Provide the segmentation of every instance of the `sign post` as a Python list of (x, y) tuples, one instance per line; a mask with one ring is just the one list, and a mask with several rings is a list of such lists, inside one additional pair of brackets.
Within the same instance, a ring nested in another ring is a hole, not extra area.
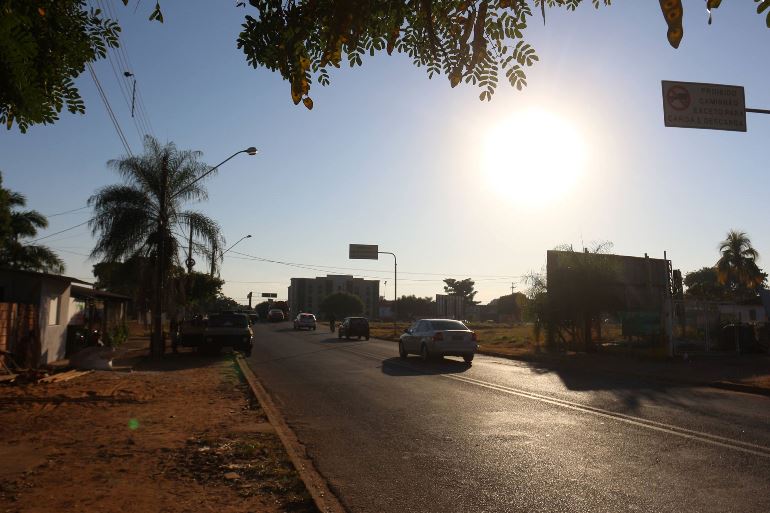
[(393, 317), (394, 335), (397, 335), (396, 322), (397, 324), (397, 259), (395, 254), (391, 252), (379, 251), (377, 245), (349, 244), (349, 259), (365, 259), (378, 260), (379, 254), (388, 254), (393, 256), (394, 260), (394, 292)]
[(740, 86), (701, 83), (662, 81), (662, 86), (664, 117), (664, 126), (671, 127), (708, 129), (747, 132), (744, 88)]
[(664, 126), (669, 127), (704, 129), (747, 132), (746, 112), (770, 114), (770, 110), (762, 109), (746, 108), (744, 88), (740, 86), (704, 83), (664, 81), (662, 83), (662, 94), (664, 118)]
[(349, 245), (349, 259), (367, 259), (378, 260), (378, 245), (350, 244)]

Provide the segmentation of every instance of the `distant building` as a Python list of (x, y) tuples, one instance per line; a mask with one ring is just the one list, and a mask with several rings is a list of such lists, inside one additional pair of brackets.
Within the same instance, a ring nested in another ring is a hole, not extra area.
[(379, 318), (379, 280), (367, 280), (360, 278), (355, 278), (351, 275), (327, 275), (326, 277), (306, 278), (292, 278), (288, 293), (290, 310), (294, 316), (300, 312), (306, 312), (323, 315), (320, 306), (322, 302), (328, 295), (338, 292), (345, 292), (358, 296), (364, 304), (364, 316), (371, 318)]
[(464, 296), (454, 295), (436, 294), (436, 317), (462, 320), (466, 318), (465, 307), (465, 300)]

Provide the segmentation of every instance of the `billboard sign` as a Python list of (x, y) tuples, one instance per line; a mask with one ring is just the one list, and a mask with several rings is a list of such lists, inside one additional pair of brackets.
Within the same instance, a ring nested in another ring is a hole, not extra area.
[(746, 132), (746, 112), (744, 90), (742, 86), (703, 83), (662, 81), (662, 93), (664, 117), (664, 125), (668, 127), (691, 128), (734, 131)]
[(378, 245), (350, 244), (349, 245), (349, 259), (367, 259), (378, 260)]

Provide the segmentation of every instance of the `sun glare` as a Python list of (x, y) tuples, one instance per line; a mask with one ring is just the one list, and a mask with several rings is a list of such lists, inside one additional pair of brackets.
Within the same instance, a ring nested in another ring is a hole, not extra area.
[(486, 140), (484, 168), (491, 187), (500, 194), (512, 201), (533, 206), (550, 204), (561, 198), (573, 188), (582, 175), (586, 151), (584, 142), (579, 132), (563, 118), (543, 110), (528, 110), (512, 117), (490, 130)]

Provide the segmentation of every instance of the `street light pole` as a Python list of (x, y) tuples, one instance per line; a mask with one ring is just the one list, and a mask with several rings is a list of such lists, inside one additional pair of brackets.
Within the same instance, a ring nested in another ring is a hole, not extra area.
[[(220, 255), (223, 259), (225, 254), (233, 248), (239, 243), (245, 239), (253, 237), (251, 236), (253, 235), (249, 234), (248, 234), (237, 241), (224, 251)], [(212, 264), (211, 275), (213, 278), (215, 267), (214, 263), (216, 258), (215, 252), (212, 258)]]
[(394, 260), (394, 310), (393, 321), (394, 335), (397, 335), (397, 314), (398, 310), (397, 305), (397, 259), (395, 254), (391, 252), (378, 251), (378, 254), (388, 254), (393, 256)]
[[(153, 305), (153, 334), (151, 340), (151, 355), (160, 357), (165, 351), (165, 343), (163, 335), (162, 316), (162, 311), (164, 299), (165, 257), (165, 242), (168, 219), (168, 206), (175, 197), (194, 184), (240, 153), (246, 153), (254, 156), (258, 151), (254, 146), (238, 151), (197, 178), (173, 194), (169, 195), (168, 189), (169, 170), (165, 162), (162, 171), (160, 189), (158, 227), (158, 249), (156, 253), (156, 284)], [(191, 258), (192, 254), (187, 256)]]

